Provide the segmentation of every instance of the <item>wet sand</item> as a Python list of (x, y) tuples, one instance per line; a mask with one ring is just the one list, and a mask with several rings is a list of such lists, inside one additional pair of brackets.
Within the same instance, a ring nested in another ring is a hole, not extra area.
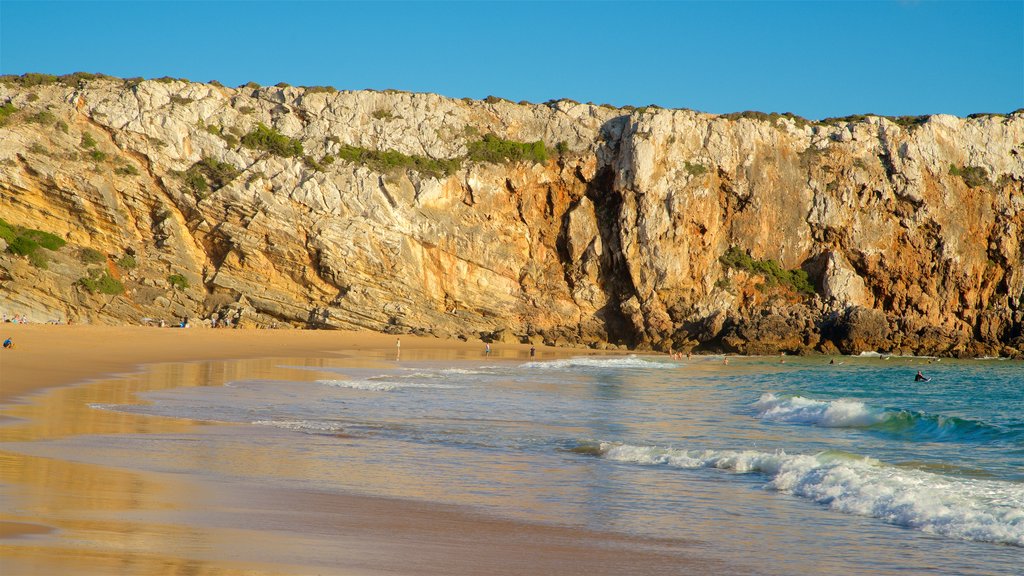
[[(0, 351), (0, 534), (0, 574), (368, 574), (677, 574), (737, 571), (697, 557), (698, 542), (643, 539), (567, 526), (536, 524), (490, 516), (472, 509), (419, 499), (327, 492), (249, 480), (137, 469), (129, 465), (98, 465), (51, 446), (80, 435), (183, 434), (183, 457), (204, 459), (202, 434), (227, 426), (93, 409), (93, 403), (133, 403), (137, 392), (188, 385), (219, 385), (237, 378), (275, 377), (286, 359), (323, 358), (323, 362), (366, 365), (394, 358), (395, 336), (367, 333), (312, 331), (263, 331), (118, 327), (2, 325), (0, 339), (12, 337), (16, 348)], [(401, 357), (417, 359), (482, 357), (483, 343), (401, 337)], [(495, 359), (528, 359), (528, 345), (493, 345)], [(240, 466), (286, 466), (286, 462), (255, 452)], [(540, 359), (586, 353), (591, 351), (539, 348)]]

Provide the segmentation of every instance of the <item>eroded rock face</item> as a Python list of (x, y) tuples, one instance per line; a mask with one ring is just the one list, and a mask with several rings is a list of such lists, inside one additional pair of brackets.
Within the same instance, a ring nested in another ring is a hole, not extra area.
[[(109, 323), (181, 318), (230, 320), (230, 324), (351, 328), (504, 341), (726, 350), (750, 353), (887, 350), (957, 355), (1021, 353), (1024, 280), (1024, 158), (1024, 114), (966, 119), (935, 115), (919, 126), (904, 127), (883, 118), (815, 125), (787, 119), (730, 118), (688, 111), (620, 110), (565, 101), (536, 105), (455, 100), (428, 94), (320, 91), (297, 88), (230, 88), (179, 81), (132, 83), (100, 78), (73, 86), (0, 84), (0, 100), (18, 109), (0, 128), (0, 218), (14, 225), (49, 231), (68, 241), (42, 268), (8, 252), (0, 255), (0, 309), (34, 318)], [(463, 163), (448, 175), (425, 168), (394, 168), (350, 158), (353, 147), (440, 160), (465, 157), (470, 144), (488, 133), (519, 142), (563, 143), (547, 162)], [(757, 269), (741, 269), (720, 259), (733, 246), (753, 260), (806, 271), (818, 294), (810, 295)], [(303, 156), (283, 157), (239, 144), (260, 123), (302, 143)], [(188, 170), (200, 162), (231, 169), (201, 192), (190, 185)], [(105, 271), (125, 284), (120, 295), (91, 293), (78, 279)], [(106, 263), (87, 262), (84, 248), (103, 253)]]

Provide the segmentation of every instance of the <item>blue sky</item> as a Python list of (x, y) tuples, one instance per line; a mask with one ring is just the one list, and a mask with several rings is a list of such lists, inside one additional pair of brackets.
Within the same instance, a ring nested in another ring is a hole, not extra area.
[(810, 118), (865, 113), (908, 115), (939, 113), (1007, 112), (1024, 107), (1024, 0), (997, 2), (878, 1), (874, 2), (375, 2), (18, 2), (0, 0), (0, 74), (99, 72), (121, 77), (182, 77), (197, 81), (218, 80), (232, 87), (252, 80), (262, 84), (331, 85), (340, 89), (389, 88), (480, 99), (489, 95), (538, 102), (564, 97), (586, 102), (689, 108), (716, 113), (749, 110), (791, 112)]

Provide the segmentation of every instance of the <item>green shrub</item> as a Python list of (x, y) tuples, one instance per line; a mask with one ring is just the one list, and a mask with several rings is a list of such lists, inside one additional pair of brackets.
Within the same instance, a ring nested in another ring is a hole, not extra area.
[(457, 159), (437, 159), (415, 155), (410, 156), (394, 150), (371, 150), (360, 147), (342, 145), (337, 158), (353, 163), (364, 165), (377, 172), (384, 173), (400, 170), (412, 170), (429, 176), (438, 177), (451, 175), (461, 167), (461, 162)]
[(20, 236), (28, 238), (44, 248), (53, 251), (57, 250), (66, 244), (65, 240), (51, 233), (35, 229), (20, 229)]
[(39, 98), (38, 94), (34, 92), (28, 94), (26, 98), (28, 102), (34, 102), (38, 100)]
[(556, 144), (556, 151), (559, 155), (563, 155), (563, 156), (569, 152), (569, 146), (566, 141), (561, 141)]
[(804, 118), (789, 112), (779, 113), (774, 112), (770, 113), (766, 113), (757, 111), (745, 111), (725, 114), (720, 117), (732, 120), (745, 119), (749, 119), (767, 122), (773, 124), (778, 120), (784, 118), (794, 121), (797, 127), (801, 128), (812, 125), (812, 122)]
[(252, 113), (256, 110), (251, 106), (244, 105), (239, 107), (237, 110), (243, 114), (250, 114)]
[(39, 248), (39, 244), (27, 237), (19, 235), (13, 239), (13, 241), (8, 244), (8, 251), (16, 255), (27, 256), (34, 252)]
[(3, 126), (12, 115), (19, 110), (10, 102), (0, 105), (0, 126)]
[(59, 120), (55, 123), (55, 127), (61, 131), (66, 134), (69, 132), (69, 128), (68, 124), (64, 121), (63, 120)]
[(33, 142), (29, 147), (27, 151), (38, 154), (49, 155), (49, 150), (37, 142)]
[(99, 264), (106, 261), (105, 255), (99, 251), (92, 248), (83, 248), (79, 254), (80, 261), (86, 264)]
[(468, 158), (473, 161), (479, 161), (493, 163), (530, 162), (542, 164), (547, 162), (548, 154), (546, 147), (542, 141), (538, 141), (531, 143), (525, 143), (501, 139), (493, 134), (486, 134), (480, 141), (468, 143)]
[(138, 170), (135, 166), (131, 164), (126, 163), (119, 166), (115, 169), (115, 173), (119, 175), (129, 175), (134, 176), (139, 174)]
[(951, 175), (958, 176), (970, 187), (981, 187), (989, 184), (988, 175), (987, 171), (984, 167), (974, 166), (964, 166), (958, 167), (951, 164), (948, 173)]
[(137, 267), (137, 263), (135, 258), (130, 255), (123, 255), (117, 262), (118, 267), (124, 270), (129, 270), (133, 269)]
[(183, 291), (188, 289), (189, 283), (186, 277), (180, 274), (174, 274), (169, 276), (168, 276), (167, 280), (173, 289)]
[(685, 171), (692, 176), (700, 176), (706, 173), (708, 169), (705, 165), (698, 163), (692, 163), (686, 160), (685, 165)]
[(815, 292), (814, 286), (810, 282), (808, 274), (803, 270), (786, 270), (776, 261), (771, 259), (765, 260), (757, 260), (736, 246), (732, 246), (718, 259), (724, 266), (761, 275), (765, 278), (767, 286), (781, 285), (789, 287), (799, 293), (812, 296)]
[(82, 136), (80, 145), (84, 148), (94, 148), (97, 144), (91, 133), (85, 132)]
[(31, 264), (37, 268), (46, 269), (48, 265), (48, 260), (45, 255), (38, 250), (41, 247), (51, 250), (56, 250), (65, 244), (64, 240), (52, 234), (38, 230), (13, 226), (0, 219), (0, 235), (8, 244), (7, 250), (13, 254), (26, 256)]
[(31, 253), (27, 257), (30, 264), (35, 267), (43, 270), (48, 269), (48, 264), (49, 260), (44, 252), (36, 251)]
[(91, 150), (89, 154), (91, 159), (97, 162), (102, 162), (106, 160), (107, 154), (98, 150)]
[(222, 162), (210, 157), (205, 157), (191, 167), (197, 170), (205, 176), (212, 189), (216, 190), (221, 188), (237, 177), (240, 172), (235, 166), (227, 162)]
[(263, 124), (259, 123), (253, 131), (242, 137), (241, 142), (243, 146), (253, 149), (263, 150), (282, 157), (297, 157), (303, 154), (302, 143), (298, 140), (290, 138)]
[(926, 115), (920, 116), (908, 116), (886, 117), (889, 120), (905, 128), (914, 128), (922, 125), (929, 120), (930, 116)]
[(108, 271), (96, 269), (90, 271), (89, 277), (80, 278), (77, 283), (91, 293), (98, 293), (110, 295), (117, 295), (123, 293), (125, 289), (123, 283), (110, 275)]
[(97, 74), (85, 72), (73, 72), (75, 73), (60, 76), (59, 81), (64, 84), (69, 86), (74, 85), (76, 86), (89, 81), (105, 77), (103, 74)]
[(30, 115), (27, 119), (29, 122), (47, 125), (56, 123), (56, 117), (51, 111), (46, 110)]
[(373, 112), (372, 115), (375, 119), (384, 120), (389, 120), (394, 118), (394, 114), (390, 111), (381, 109)]
[(239, 140), (236, 136), (227, 131), (221, 126), (211, 124), (204, 127), (206, 131), (223, 139), (229, 148), (234, 148), (238, 146)]
[(194, 100), (190, 98), (181, 96), (175, 94), (170, 96), (170, 101), (175, 104), (180, 105), (186, 105), (191, 104)]
[(304, 88), (307, 94), (322, 93), (336, 93), (338, 90), (332, 86), (312, 86)]
[(204, 176), (197, 170), (192, 167), (183, 174), (183, 179), (186, 191), (190, 192), (198, 199), (205, 199), (209, 190), (209, 186)]
[(4, 220), (0, 219), (0, 237), (9, 245), (18, 235), (15, 227), (11, 225)]
[(42, 86), (58, 83), (58, 77), (54, 75), (35, 73), (26, 73), (20, 77), (20, 83), (23, 87)]

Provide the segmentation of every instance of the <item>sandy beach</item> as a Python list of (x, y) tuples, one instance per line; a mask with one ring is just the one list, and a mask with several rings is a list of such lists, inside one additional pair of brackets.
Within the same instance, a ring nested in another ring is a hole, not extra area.
[[(199, 475), (164, 474), (132, 468), (131, 463), (107, 466), (75, 461), (74, 453), (48, 450), (48, 440), (88, 435), (163, 434), (188, 433), (202, 439), (205, 430), (229, 428), (193, 421), (118, 413), (89, 408), (96, 403), (133, 403), (134, 393), (186, 385), (218, 386), (233, 379), (274, 377), (283, 359), (320, 358), (327, 362), (369, 366), (397, 355), (395, 335), (328, 331), (265, 331), (3, 324), (1, 338), (12, 338), (16, 347), (0, 351), (0, 401), (3, 405), (3, 425), (0, 429), (0, 503), (0, 571), (6, 574), (664, 574), (703, 572), (717, 568), (691, 554), (693, 543), (681, 540), (653, 540), (558, 525), (532, 523), (487, 515), (475, 510), (421, 499), (402, 499), (384, 495), (331, 493), (306, 488), (238, 481), (212, 481)], [(482, 356), (483, 343), (401, 337), (402, 358), (426, 359)], [(528, 345), (493, 345), (494, 360), (528, 359)], [(268, 454), (249, 455), (244, 466), (287, 466)], [(591, 351), (539, 348), (538, 358), (553, 358)]]

